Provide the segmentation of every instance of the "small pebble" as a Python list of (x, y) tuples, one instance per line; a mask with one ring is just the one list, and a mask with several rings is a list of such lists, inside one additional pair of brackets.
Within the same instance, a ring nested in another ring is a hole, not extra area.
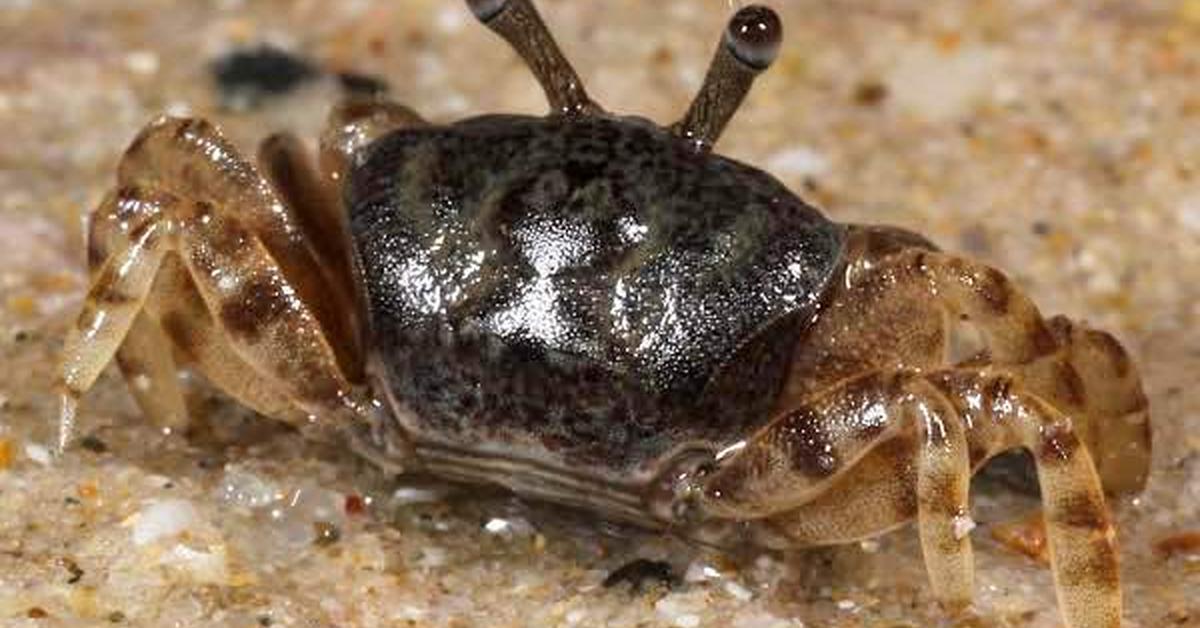
[(260, 508), (274, 503), (280, 499), (281, 493), (277, 485), (262, 476), (236, 464), (226, 464), (225, 472), (218, 490), (218, 495), (221, 500), (236, 505), (251, 508)]
[(132, 538), (134, 543), (140, 546), (149, 544), (163, 538), (174, 536), (195, 525), (200, 516), (191, 502), (179, 498), (159, 501), (153, 501), (136, 515), (133, 524)]
[(171, 551), (162, 557), (161, 564), (173, 566), (186, 571), (191, 578), (198, 582), (218, 584), (225, 584), (228, 580), (228, 572), (225, 554), (223, 547), (219, 546), (212, 551), (199, 551), (182, 544), (176, 544)]
[(24, 449), (26, 457), (44, 466), (50, 465), (52, 461), (52, 456), (48, 448), (35, 443), (30, 442), (25, 444)]
[(722, 574), (714, 567), (702, 561), (694, 561), (688, 565), (684, 575), (684, 582), (694, 583), (720, 578)]
[(75, 584), (81, 580), (85, 573), (83, 569), (81, 569), (75, 561), (67, 557), (63, 557), (58, 560), (58, 564), (64, 568), (68, 573), (69, 575), (66, 582), (69, 584)]
[(421, 555), (418, 561), (419, 565), (426, 568), (434, 568), (443, 566), (446, 562), (447, 558), (447, 553), (445, 549), (438, 547), (428, 546), (421, 549)]
[(361, 496), (354, 494), (350, 494), (345, 497), (344, 509), (347, 515), (358, 515), (363, 513), (366, 509), (366, 502)]
[(533, 526), (525, 519), (518, 517), (510, 517), (508, 518), (491, 518), (483, 526), (486, 532), (506, 538), (523, 537), (530, 536), (534, 531)]
[(976, 526), (976, 524), (969, 516), (961, 515), (955, 517), (953, 520), (953, 532), (956, 539), (962, 539), (968, 535)]
[(340, 529), (332, 523), (320, 521), (313, 524), (314, 539), (313, 543), (320, 547), (326, 547), (332, 545), (340, 540), (341, 534)]
[(877, 81), (864, 81), (856, 86), (854, 91), (853, 98), (854, 102), (861, 106), (872, 107), (880, 105), (887, 99), (889, 92), (887, 85)]
[(79, 445), (84, 449), (93, 453), (100, 454), (106, 453), (108, 451), (108, 447), (106, 443), (94, 435), (88, 435), (79, 440)]
[(392, 498), (396, 505), (406, 505), (441, 501), (443, 494), (441, 491), (430, 489), (414, 487), (401, 487), (394, 491)]
[(726, 581), (724, 584), (724, 591), (739, 601), (749, 601), (753, 596), (753, 592), (745, 587), (733, 581)]
[(148, 75), (153, 74), (159, 70), (159, 60), (157, 55), (149, 51), (135, 51), (128, 54), (125, 59), (126, 66), (131, 72), (141, 75)]
[(12, 443), (9, 439), (0, 438), (0, 470), (6, 469), (11, 465), (13, 458), (13, 448)]

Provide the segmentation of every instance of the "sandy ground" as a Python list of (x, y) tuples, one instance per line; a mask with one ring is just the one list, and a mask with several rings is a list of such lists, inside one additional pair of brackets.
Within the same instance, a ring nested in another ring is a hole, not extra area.
[[(343, 452), (312, 446), (197, 385), (193, 410), (206, 419), (188, 434), (164, 433), (141, 419), (114, 369), (90, 393), (82, 420), (85, 445), (57, 464), (47, 459), (55, 415), (49, 384), (61, 334), (83, 291), (81, 220), (110, 184), (116, 159), (137, 130), (157, 112), (194, 113), (215, 119), (247, 152), (267, 131), (287, 128), (313, 139), (338, 88), (322, 80), (253, 112), (222, 112), (206, 70), (211, 59), (237, 46), (266, 41), (306, 54), (330, 69), (367, 72), (387, 79), (393, 95), (438, 121), (486, 111), (543, 111), (540, 93), (512, 54), (474, 21), (461, 3), (447, 0), (247, 1), (0, 0), (0, 516), (0, 625), (291, 626), (449, 625), (454, 626), (1057, 626), (1048, 571), (991, 540), (991, 527), (1035, 509), (1035, 500), (976, 483), (978, 617), (956, 623), (941, 616), (929, 595), (912, 529), (854, 546), (794, 553), (721, 555), (505, 497), (432, 485), (390, 485)], [(720, 151), (764, 167), (841, 220), (888, 222), (924, 231), (939, 243), (1004, 268), (1044, 307), (1115, 331), (1141, 364), (1154, 415), (1154, 472), (1146, 493), (1117, 503), (1129, 627), (1200, 625), (1200, 558), (1154, 551), (1155, 542), (1200, 527), (1200, 33), (1200, 3), (1195, 0), (970, 2), (775, 0), (788, 26), (785, 48), (721, 143)], [(596, 97), (609, 107), (669, 122), (680, 114), (697, 86), (729, 7), (722, 0), (544, 0), (542, 8)], [(667, 560), (682, 582), (638, 592), (601, 586), (608, 572), (636, 558)]]

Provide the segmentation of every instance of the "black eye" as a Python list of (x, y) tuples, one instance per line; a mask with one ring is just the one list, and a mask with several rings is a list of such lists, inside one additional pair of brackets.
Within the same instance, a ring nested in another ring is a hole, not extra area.
[(729, 49), (738, 60), (754, 69), (761, 70), (769, 66), (776, 58), (782, 38), (782, 24), (777, 14), (770, 8), (760, 5), (752, 5), (739, 10), (730, 21), (725, 36), (725, 42)]
[(507, 4), (507, 0), (466, 0), (471, 10), (479, 20), (486, 23), (504, 10)]

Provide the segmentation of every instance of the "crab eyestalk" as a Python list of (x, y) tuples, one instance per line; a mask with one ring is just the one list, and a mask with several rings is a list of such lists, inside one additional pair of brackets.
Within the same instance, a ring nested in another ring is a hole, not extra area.
[(782, 39), (782, 24), (777, 14), (770, 8), (760, 5), (751, 5), (740, 10), (732, 17), (718, 46), (701, 89), (683, 118), (672, 127), (674, 133), (693, 142), (698, 150), (706, 152), (711, 149), (744, 99), (757, 75), (770, 66), (777, 56)]
[(570, 115), (591, 113), (600, 109), (588, 96), (580, 78), (563, 54), (530, 0), (467, 0), (468, 6), (478, 19), (510, 44), (534, 74), (543, 89), (554, 112)]

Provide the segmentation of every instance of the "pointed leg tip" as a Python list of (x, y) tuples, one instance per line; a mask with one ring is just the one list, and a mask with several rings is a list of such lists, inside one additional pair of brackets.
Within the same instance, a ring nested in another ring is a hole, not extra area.
[(56, 458), (61, 458), (65, 453), (73, 441), (78, 409), (78, 400), (69, 393), (61, 393), (57, 440), (54, 453)]

